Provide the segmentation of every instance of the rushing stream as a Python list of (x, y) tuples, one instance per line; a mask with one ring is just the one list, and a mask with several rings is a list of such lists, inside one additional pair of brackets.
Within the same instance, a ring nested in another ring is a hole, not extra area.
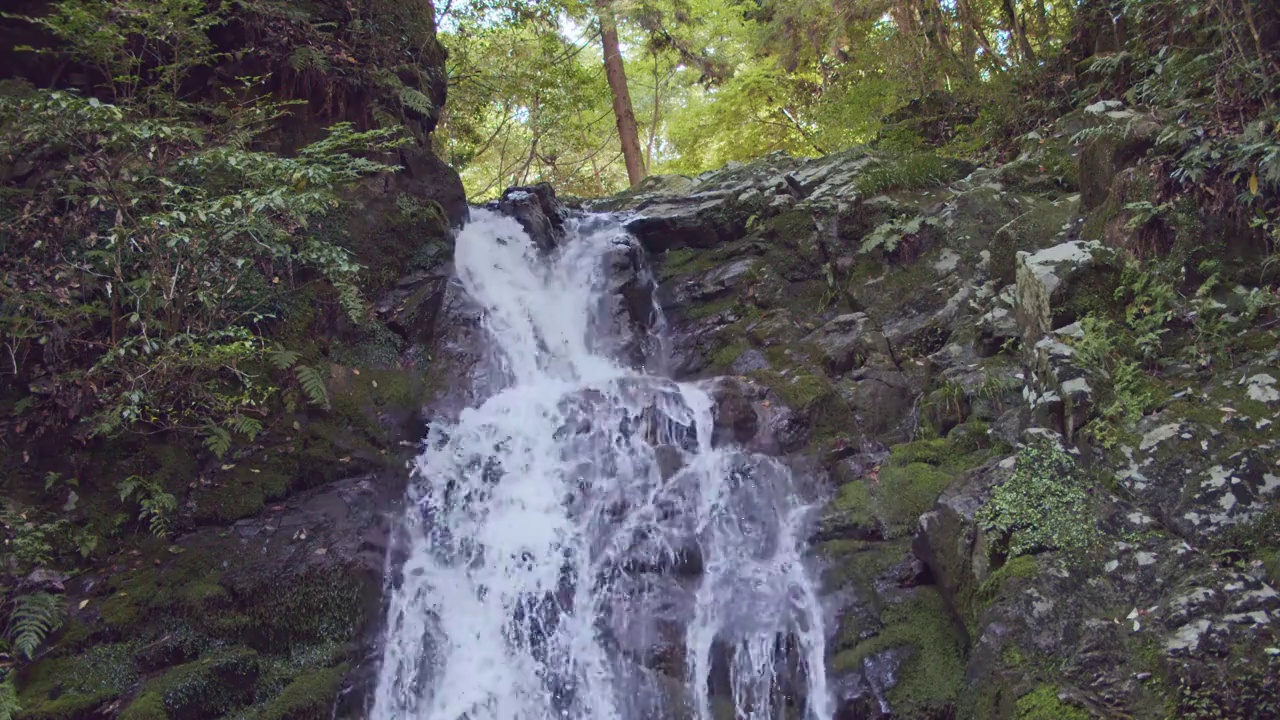
[(538, 250), (514, 219), (478, 209), (457, 240), (456, 273), (468, 295), (482, 308), (493, 382), (478, 407), (467, 408), (454, 425), (434, 423), (416, 465), (405, 527), (409, 554), (390, 599), (384, 656), (372, 713), (374, 720), (657, 720), (662, 719), (831, 720), (832, 710), (824, 673), (822, 612), (800, 550), (814, 509), (801, 500), (789, 471), (776, 460), (712, 444), (712, 401), (705, 389), (630, 368), (614, 359), (621, 329), (607, 310), (609, 254), (633, 242), (615, 221), (599, 215), (569, 221), (568, 238), (552, 253)]

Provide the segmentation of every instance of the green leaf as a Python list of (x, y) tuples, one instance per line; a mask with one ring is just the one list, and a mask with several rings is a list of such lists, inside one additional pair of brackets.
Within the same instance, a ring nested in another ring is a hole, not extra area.
[(0, 720), (15, 720), (22, 709), (18, 702), (16, 690), (13, 684), (13, 672), (8, 672), (0, 681)]
[(300, 365), (295, 368), (295, 374), (302, 389), (308, 400), (313, 404), (325, 408), (329, 408), (329, 398), (324, 380), (318, 371), (309, 366)]
[(226, 428), (211, 424), (206, 427), (204, 444), (218, 459), (222, 459), (229, 450), (232, 443), (232, 434)]
[[(262, 423), (257, 420), (241, 415), (237, 415), (227, 419), (227, 426), (234, 432), (244, 436), (251, 442), (253, 441), (263, 428)], [(223, 456), (218, 454), (219, 459)]]
[(63, 603), (60, 596), (47, 593), (35, 593), (17, 597), (13, 602), (13, 608), (9, 620), (9, 638), (14, 648), (29, 659), (34, 659), (35, 651), (48, 635), (59, 628), (63, 621)]
[(282, 371), (287, 370), (295, 365), (301, 357), (300, 353), (280, 348), (269, 351), (268, 358), (272, 365), (277, 369)]

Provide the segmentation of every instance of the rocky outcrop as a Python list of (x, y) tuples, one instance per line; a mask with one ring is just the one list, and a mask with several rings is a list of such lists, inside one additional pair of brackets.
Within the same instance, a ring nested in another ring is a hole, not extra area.
[(517, 220), (539, 248), (547, 252), (557, 246), (564, 235), (564, 210), (557, 202), (553, 188), (547, 182), (531, 187), (514, 187), (504, 190), (495, 207), (503, 213)]
[[(1275, 629), (1280, 620), (1277, 518), (1280, 399), (1275, 328), (1253, 326), (1231, 346), (1230, 361), (1206, 360), (1194, 312), (1207, 312), (1242, 330), (1235, 298), (1262, 291), (1245, 287), (1197, 309), (1157, 306), (1151, 283), (1193, 281), (1192, 270), (1169, 280), (1120, 234), (1127, 226), (1115, 201), (1150, 135), (1147, 118), (1108, 104), (1063, 119), (1058, 135), (1029, 142), (1023, 156), (999, 168), (971, 168), (934, 158), (860, 149), (808, 161), (778, 155), (693, 178), (659, 178), (593, 207), (620, 212), (659, 265), (660, 299), (674, 328), (678, 376), (715, 378), (717, 435), (758, 449), (811, 458), (827, 479), (832, 497), (813, 537), (830, 607), (828, 669), (843, 718), (1160, 716), (1209, 708), (1229, 716), (1248, 716), (1247, 698), (1276, 689)], [(1156, 308), (1166, 320), (1137, 343), (1098, 333), (1127, 332)], [(1168, 229), (1189, 246), (1204, 234), (1189, 226)], [(1230, 266), (1239, 282), (1253, 282), (1248, 268)], [(1083, 159), (1067, 139), (1078, 134), (1088, 151)]]

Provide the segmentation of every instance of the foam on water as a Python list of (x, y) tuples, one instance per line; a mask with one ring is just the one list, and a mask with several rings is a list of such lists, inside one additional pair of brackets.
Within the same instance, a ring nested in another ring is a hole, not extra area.
[(822, 614), (800, 550), (812, 509), (799, 498), (790, 472), (775, 460), (712, 445), (712, 401), (704, 389), (626, 368), (607, 355), (601, 333), (620, 332), (601, 317), (608, 253), (632, 240), (607, 217), (570, 223), (568, 238), (553, 255), (542, 254), (513, 219), (475, 209), (472, 220), (458, 238), (455, 256), (457, 277), (480, 308), (501, 384), (451, 425), (434, 423), (416, 464), (405, 523), (409, 554), (391, 596), (383, 659), (372, 711), (373, 720), (638, 720), (693, 717), (711, 720), (715, 703), (733, 703), (737, 718), (829, 720), (832, 712), (824, 671)]

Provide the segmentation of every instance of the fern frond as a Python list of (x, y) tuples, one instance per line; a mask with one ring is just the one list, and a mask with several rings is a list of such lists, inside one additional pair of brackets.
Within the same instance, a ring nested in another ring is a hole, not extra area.
[(9, 636), (14, 649), (33, 660), (36, 649), (50, 634), (61, 626), (63, 621), (63, 602), (61, 597), (48, 593), (34, 593), (17, 597), (13, 602), (13, 608), (9, 621)]
[(317, 370), (309, 366), (300, 365), (295, 368), (295, 374), (304, 393), (312, 404), (326, 408), (329, 406), (329, 398), (323, 378)]
[(418, 90), (409, 87), (405, 87), (401, 89), (399, 94), (402, 105), (407, 109), (423, 116), (429, 116), (436, 111), (435, 105), (430, 98)]
[(348, 282), (337, 281), (333, 283), (334, 287), (338, 294), (338, 301), (353, 323), (360, 324), (364, 322), (367, 311), (367, 305), (361, 292), (356, 286)]
[(289, 369), (295, 365), (301, 357), (300, 353), (293, 351), (281, 348), (268, 351), (268, 358), (272, 365), (278, 370), (284, 371)]
[(13, 671), (7, 673), (0, 681), (0, 720), (15, 720), (21, 710), (17, 697), (16, 689), (13, 683)]
[(245, 436), (248, 440), (252, 442), (264, 427), (260, 421), (241, 415), (237, 415), (227, 419), (226, 423), (232, 432)]
[(211, 424), (205, 427), (206, 436), (203, 444), (219, 459), (222, 459), (231, 446), (232, 442), (232, 437), (230, 432), (225, 428)]

